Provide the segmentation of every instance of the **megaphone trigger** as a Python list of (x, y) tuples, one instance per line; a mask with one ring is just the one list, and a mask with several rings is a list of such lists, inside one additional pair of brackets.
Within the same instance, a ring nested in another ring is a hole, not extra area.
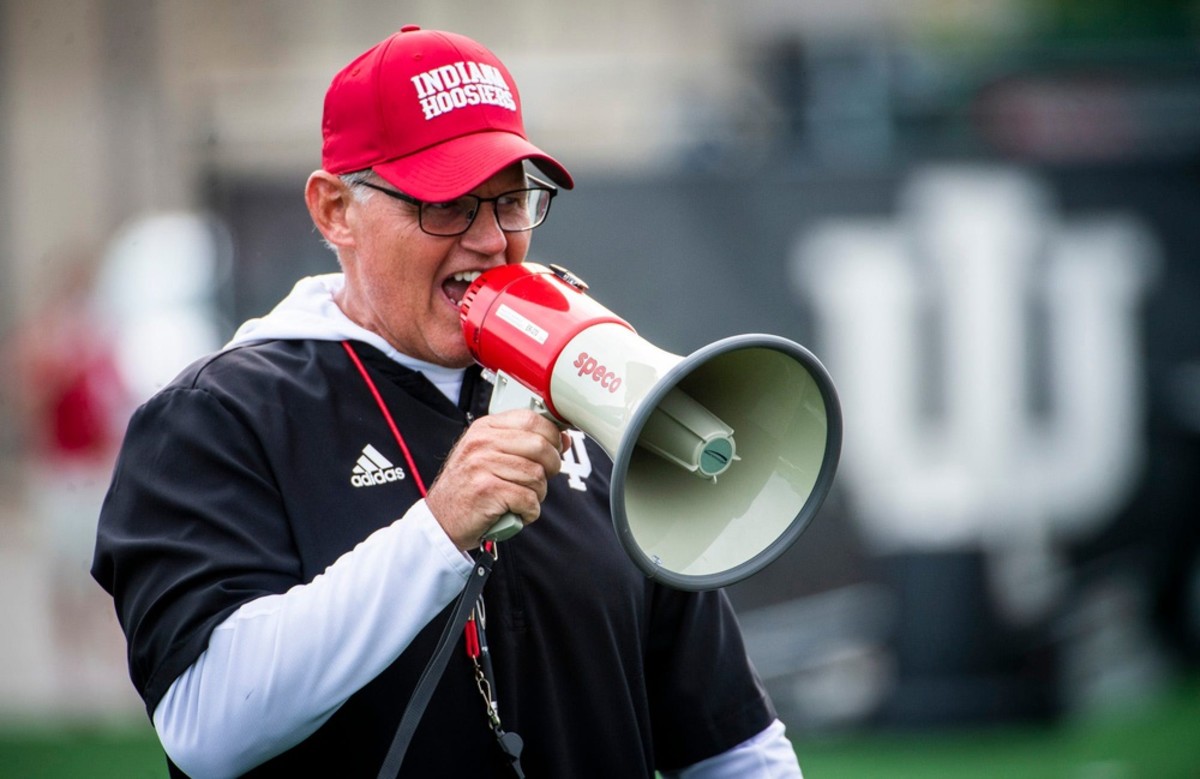
[(548, 409), (543, 398), (503, 371), (490, 372), (492, 376), (484, 375), (492, 382), (494, 387), (488, 410), (490, 414), (516, 409), (529, 409), (556, 422), (561, 422)]

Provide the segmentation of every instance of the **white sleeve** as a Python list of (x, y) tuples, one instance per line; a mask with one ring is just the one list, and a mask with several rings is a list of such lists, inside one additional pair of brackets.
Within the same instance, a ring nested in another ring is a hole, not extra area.
[(153, 725), (169, 758), (194, 779), (236, 776), (296, 745), (317, 730), (353, 694), (387, 668), (421, 630), (463, 589), (473, 567), (470, 559), (453, 545), (422, 500), (415, 504), (403, 518), (375, 532), (307, 584), (247, 602), (216, 627), (204, 652), (174, 681), (153, 713)]
[(777, 718), (772, 724), (755, 736), (727, 751), (677, 771), (663, 773), (664, 779), (802, 779), (802, 774), (794, 748), (785, 734), (785, 726)]

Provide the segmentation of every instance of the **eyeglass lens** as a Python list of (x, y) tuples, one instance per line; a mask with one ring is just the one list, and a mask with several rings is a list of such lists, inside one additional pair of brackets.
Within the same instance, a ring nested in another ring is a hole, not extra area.
[(426, 202), (422, 204), (420, 215), (422, 229), (433, 234), (448, 235), (460, 234), (468, 229), (485, 200), (493, 203), (497, 221), (502, 230), (512, 232), (529, 230), (539, 225), (546, 215), (551, 199), (551, 191), (540, 188), (530, 188), (504, 193), (494, 198), (482, 198), (472, 195), (466, 195), (451, 201), (438, 203)]

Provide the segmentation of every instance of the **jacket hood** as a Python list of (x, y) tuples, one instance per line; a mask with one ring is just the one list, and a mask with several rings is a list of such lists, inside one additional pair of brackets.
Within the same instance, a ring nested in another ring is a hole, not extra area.
[(347, 317), (334, 300), (334, 296), (344, 285), (344, 276), (341, 272), (300, 278), (290, 293), (265, 316), (248, 320), (240, 326), (224, 350), (274, 340), (311, 340), (334, 341), (352, 340), (369, 344), (400, 364), (423, 374), (456, 404), (465, 369), (449, 368), (413, 358), (398, 351), (381, 336), (362, 327)]

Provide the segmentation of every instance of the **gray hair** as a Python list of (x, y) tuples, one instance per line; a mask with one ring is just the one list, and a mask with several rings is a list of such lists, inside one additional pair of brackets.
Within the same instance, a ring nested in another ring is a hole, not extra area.
[(372, 189), (363, 185), (374, 175), (372, 169), (364, 169), (362, 170), (341, 174), (340, 173), (339, 178), (345, 186), (349, 189), (356, 201), (363, 202), (370, 198), (374, 193)]
[[(354, 200), (361, 203), (366, 201), (374, 194), (374, 190), (362, 185), (370, 179), (373, 174), (371, 168), (339, 174), (338, 178), (347, 188)], [(328, 249), (337, 255), (339, 250), (330, 241), (322, 236), (322, 241)]]

